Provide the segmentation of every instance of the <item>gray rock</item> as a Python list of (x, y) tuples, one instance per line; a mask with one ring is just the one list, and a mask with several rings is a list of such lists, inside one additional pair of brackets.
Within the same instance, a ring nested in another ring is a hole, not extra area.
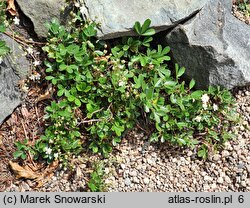
[(27, 76), (29, 68), (29, 61), (25, 58), (23, 49), (19, 49), (20, 45), (4, 34), (0, 34), (0, 40), (4, 40), (11, 49), (11, 53), (5, 56), (0, 66), (0, 126), (6, 117), (10, 115), (17, 106), (20, 105), (22, 98), (21, 93), (18, 88), (18, 81), (25, 78)]
[(154, 0), (146, 0), (148, 1), (140, 0), (135, 1), (133, 0), (85, 0), (81, 11), (83, 15), (88, 19), (90, 19), (100, 23), (100, 27), (98, 33), (99, 38), (104, 39), (114, 38), (129, 35), (133, 35), (133, 26), (136, 21), (143, 22), (149, 18), (152, 20), (152, 26), (158, 31), (162, 31), (175, 26), (180, 22), (188, 18), (201, 9), (208, 0), (160, 0), (162, 1)]
[(175, 61), (186, 68), (186, 73), (189, 78), (194, 78), (197, 83), (197, 87), (202, 88), (206, 88), (210, 85), (220, 85), (229, 89), (234, 87), (247, 85), (250, 81), (250, 28), (249, 26), (235, 18), (231, 13), (232, 1), (216, 0), (210, 0), (194, 18), (181, 25), (181, 24), (168, 34), (166, 40), (172, 49), (173, 54)]
[[(30, 18), (33, 23), (36, 34), (40, 37), (46, 37), (47, 35), (47, 31), (48, 31), (45, 25), (46, 22), (50, 22), (54, 18), (58, 19), (62, 24), (66, 24), (68, 19), (69, 15), (70, 6), (66, 7), (66, 4), (64, 0), (16, 0), (19, 6), (26, 16)], [(62, 10), (65, 6), (66, 8), (63, 12)]]

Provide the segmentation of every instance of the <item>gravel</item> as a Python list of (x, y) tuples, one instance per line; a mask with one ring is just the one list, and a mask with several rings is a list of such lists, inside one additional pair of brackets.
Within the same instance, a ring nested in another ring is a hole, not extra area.
[[(113, 155), (114, 157), (123, 158), (117, 172), (119, 173), (108, 190), (111, 191), (123, 191), (127, 192), (136, 191), (170, 191), (250, 191), (250, 133), (249, 131), (250, 117), (248, 109), (250, 108), (250, 87), (245, 87), (247, 88), (238, 90), (235, 94), (237, 100), (238, 110), (244, 121), (236, 128), (237, 139), (227, 142), (223, 150), (215, 154), (206, 161), (197, 158), (195, 153), (191, 150), (186, 149), (176, 148), (162, 144), (161, 147), (153, 144), (148, 145), (142, 133), (133, 132), (129, 137), (134, 139), (124, 140), (118, 147), (120, 153)], [(123, 183), (127, 184), (128, 177), (132, 178), (129, 185), (123, 186)]]
[[(244, 121), (236, 128), (237, 138), (226, 143), (224, 149), (205, 160), (198, 159), (194, 150), (187, 149), (183, 149), (164, 144), (149, 144), (143, 133), (139, 133), (134, 131), (129, 134), (116, 149), (108, 159), (103, 160), (105, 164), (105, 183), (109, 192), (132, 192), (137, 191), (142, 192), (184, 192), (189, 191), (194, 192), (205, 191), (209, 192), (220, 191), (250, 191), (250, 130), (249, 132), (250, 117), (249, 112), (245, 110), (250, 107), (250, 86), (235, 92), (235, 96), (237, 100), (238, 110)], [(99, 158), (96, 156), (88, 161), (84, 155), (73, 160), (73, 165), (76, 167), (71, 170), (58, 170), (48, 183), (40, 188), (33, 188), (34, 184), (31, 180), (23, 181), (15, 181), (6, 191), (67, 191), (86, 191), (88, 179), (91, 172), (90, 161), (98, 161)]]
[(243, 11), (241, 11), (237, 5), (233, 5), (232, 11), (233, 15), (243, 22), (247, 23), (245, 24), (250, 24), (250, 16), (246, 15)]

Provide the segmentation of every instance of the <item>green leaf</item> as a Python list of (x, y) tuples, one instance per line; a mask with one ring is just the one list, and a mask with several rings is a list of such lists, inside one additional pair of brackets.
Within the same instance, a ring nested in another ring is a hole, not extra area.
[(81, 101), (80, 100), (76, 98), (75, 100), (75, 104), (79, 107), (81, 106)]
[(195, 85), (195, 81), (196, 80), (192, 79), (189, 84), (189, 89), (191, 90)]
[(66, 71), (71, 74), (73, 73), (73, 71), (71, 67), (69, 67), (71, 66), (67, 67)]
[(130, 48), (129, 47), (128, 45), (124, 45), (123, 48), (124, 51), (126, 51)]
[(55, 78), (52, 79), (52, 84), (55, 85), (57, 84), (57, 79)]
[(57, 96), (61, 97), (64, 93), (64, 89), (62, 89), (57, 92)]
[(84, 33), (87, 37), (91, 37), (96, 36), (97, 32), (93, 26), (94, 25), (90, 25), (86, 28), (85, 28), (83, 32), (84, 32)]
[[(90, 182), (88, 182), (88, 186), (92, 192), (96, 192), (98, 188), (97, 187), (94, 183)], [(99, 152), (97, 151), (95, 152), (95, 151), (92, 152), (94, 152), (96, 153), (97, 152)]]
[(162, 55), (164, 55), (170, 52), (170, 47), (168, 46), (164, 48), (162, 52)]
[(147, 62), (147, 61), (146, 57), (142, 56), (140, 56), (140, 62), (142, 66), (146, 66)]
[(55, 78), (52, 76), (46, 76), (45, 80), (46, 79), (47, 80), (51, 80)]
[(62, 71), (66, 70), (68, 66), (63, 63), (64, 64), (60, 64), (59, 66), (59, 70)]
[(134, 88), (138, 89), (139, 88), (141, 87), (141, 83), (139, 77), (137, 78), (135, 75), (133, 78), (135, 83)]
[(68, 101), (70, 101), (71, 102), (75, 100), (75, 97), (73, 95), (69, 95), (68, 97)]
[(24, 160), (28, 157), (27, 156), (24, 152), (21, 156), (21, 159)]
[(6, 46), (6, 45), (5, 41), (0, 41), (0, 56), (6, 55), (10, 50), (10, 48)]
[(68, 53), (71, 55), (76, 54), (79, 52), (80, 47), (78, 45), (74, 44), (69, 44), (71, 45), (67, 46), (67, 48), (66, 48)]
[(162, 82), (162, 81), (161, 77), (160, 79), (158, 79), (154, 86), (155, 88), (159, 87)]
[(149, 29), (144, 33), (140, 35), (144, 36), (151, 36), (155, 34), (155, 31), (152, 27), (151, 29)]
[(146, 96), (148, 100), (151, 100), (153, 98), (154, 90), (155, 89), (150, 88), (148, 89), (147, 89), (145, 93), (146, 93)]
[(97, 146), (93, 146), (92, 149), (93, 152), (96, 153), (98, 152), (99, 148)]
[(183, 67), (182, 67), (178, 70), (177, 77), (177, 78), (181, 77), (184, 73), (185, 72), (185, 68)]
[(24, 152), (20, 150), (18, 150), (14, 152), (13, 155), (14, 159), (16, 159), (20, 157), (24, 154)]
[(153, 41), (153, 38), (151, 37), (145, 37), (143, 41), (143, 45), (146, 44), (151, 43), (149, 42)]
[(137, 21), (134, 26), (134, 30), (140, 35), (141, 35), (141, 27), (140, 22)]
[(204, 159), (206, 159), (208, 154), (207, 150), (204, 148), (203, 148), (199, 150), (198, 153), (198, 157), (200, 157)]
[(162, 122), (161, 121), (159, 115), (155, 112), (153, 113), (155, 121), (158, 123)]
[(162, 46), (160, 45), (158, 45), (158, 53), (161, 54), (162, 52)]
[(151, 21), (152, 20), (149, 19), (145, 20), (145, 21), (142, 26), (141, 29), (141, 34), (143, 35), (148, 29), (151, 23)]
[(0, 24), (0, 33), (1, 33), (5, 32), (6, 28), (4, 24)]
[(179, 122), (175, 125), (177, 125), (180, 130), (181, 130), (188, 125), (184, 122)]
[(170, 99), (171, 103), (176, 104), (177, 103), (177, 99), (176, 99), (174, 94), (171, 94)]
[(208, 155), (208, 147), (204, 144), (203, 143), (199, 149), (198, 154), (198, 156), (204, 158), (202, 159), (206, 159)]
[(167, 87), (172, 87), (176, 85), (178, 83), (175, 81), (169, 80), (165, 82), (164, 81), (164, 86)]
[(201, 90), (196, 90), (198, 91), (194, 91), (191, 95), (192, 98), (197, 100), (200, 99), (203, 94), (203, 91)]

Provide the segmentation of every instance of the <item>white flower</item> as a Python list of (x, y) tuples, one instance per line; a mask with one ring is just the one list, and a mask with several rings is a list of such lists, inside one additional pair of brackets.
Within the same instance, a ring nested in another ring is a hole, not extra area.
[(35, 66), (39, 66), (40, 65), (40, 61), (36, 60), (33, 62), (34, 67)]
[(9, 26), (9, 22), (6, 20), (4, 20), (4, 24), (6, 28), (7, 27)]
[(206, 104), (209, 100), (210, 99), (208, 95), (207, 94), (203, 94), (205, 95), (202, 95), (201, 99), (204, 104)]
[(206, 110), (208, 106), (207, 107), (207, 103), (203, 103), (202, 106), (204, 110)]
[(83, 15), (85, 11), (86, 10), (84, 6), (82, 6), (80, 7), (80, 11)]
[(54, 157), (56, 160), (59, 156), (59, 153), (54, 153)]
[(75, 4), (75, 7), (79, 8), (80, 6), (80, 5), (77, 1)]
[(218, 110), (218, 105), (214, 104), (213, 104), (213, 110), (216, 111)]
[(125, 85), (127, 83), (123, 82), (125, 81), (119, 80), (118, 84), (120, 87)]
[(0, 65), (3, 61), (3, 58), (1, 56), (0, 59)]
[(33, 54), (34, 51), (33, 50), (31, 47), (29, 47), (25, 50), (27, 50), (28, 54)]
[(15, 25), (19, 25), (20, 21), (20, 19), (16, 17), (13, 19), (13, 21)]
[(202, 118), (201, 116), (196, 116), (194, 119), (195, 121), (200, 122)]
[(47, 147), (45, 147), (44, 150), (47, 155), (50, 155), (52, 151), (52, 149)]
[(29, 79), (33, 81), (40, 80), (41, 76), (39, 73), (35, 73), (37, 74), (33, 74), (29, 76)]
[(25, 83), (21, 88), (22, 91), (27, 92), (29, 91), (29, 88)]

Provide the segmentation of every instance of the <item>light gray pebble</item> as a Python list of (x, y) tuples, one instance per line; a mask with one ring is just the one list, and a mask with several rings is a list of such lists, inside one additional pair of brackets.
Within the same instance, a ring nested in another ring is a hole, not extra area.
[(213, 160), (216, 161), (220, 160), (220, 155), (219, 154), (215, 154), (213, 157)]
[(221, 177), (220, 176), (217, 180), (217, 183), (222, 184), (224, 183), (224, 179)]
[(249, 175), (250, 173), (250, 165), (248, 165), (247, 164), (246, 169)]
[(239, 163), (237, 166), (237, 168), (242, 169), (244, 168), (244, 164), (243, 163)]
[(129, 178), (125, 178), (124, 183), (126, 186), (130, 186), (131, 184), (131, 180)]
[(125, 169), (126, 165), (124, 164), (122, 164), (120, 165), (123, 170)]
[(241, 186), (246, 187), (247, 186), (245, 181), (241, 181)]
[(231, 182), (231, 181), (230, 177), (226, 176), (225, 175), (224, 179), (227, 184), (230, 184)]
[(144, 184), (147, 184), (145, 185), (149, 184), (150, 181), (149, 178), (145, 177), (143, 180)]
[(204, 180), (207, 181), (212, 181), (213, 179), (213, 178), (207, 175), (205, 177), (204, 175)]
[(137, 172), (138, 171), (134, 170), (130, 172), (129, 171), (129, 175), (133, 177), (137, 176)]
[(222, 156), (223, 157), (227, 157), (231, 154), (226, 150), (223, 150), (221, 154)]

